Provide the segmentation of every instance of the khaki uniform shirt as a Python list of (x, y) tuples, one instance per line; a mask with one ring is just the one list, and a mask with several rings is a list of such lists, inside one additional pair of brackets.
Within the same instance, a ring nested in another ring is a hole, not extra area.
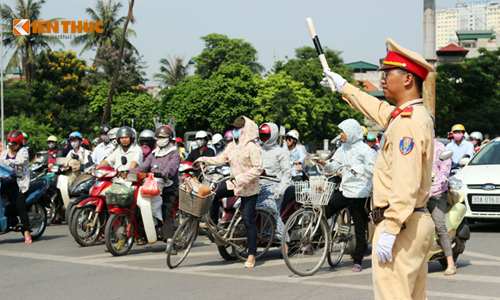
[(379, 152), (375, 165), (373, 181), (374, 188), (373, 193), (374, 206), (381, 208), (389, 206), (384, 215), (387, 219), (383, 228), (386, 233), (398, 234), (403, 224), (413, 212), (414, 208), (424, 207), (428, 201), (431, 184), (431, 174), (433, 159), (433, 132), (434, 124), (429, 114), (423, 104), (418, 104), (422, 99), (413, 100), (405, 103), (400, 107), (401, 111), (414, 103), (412, 115), (404, 117), (400, 114), (394, 118), (391, 115), (396, 107), (367, 94), (347, 82), (342, 89), (343, 98), (355, 109), (359, 111), (385, 129), (385, 143)]

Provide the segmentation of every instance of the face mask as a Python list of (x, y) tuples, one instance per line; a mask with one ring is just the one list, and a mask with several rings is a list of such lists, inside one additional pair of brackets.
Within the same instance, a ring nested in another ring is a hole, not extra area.
[(239, 139), (242, 129), (233, 129), (232, 132), (233, 138), (235, 139)]
[(460, 141), (463, 137), (464, 134), (463, 133), (459, 133), (455, 134), (454, 132), (453, 137), (454, 135), (454, 140), (456, 141)]
[(110, 141), (110, 140), (108, 136), (105, 136), (101, 138), (104, 143), (109, 143)]
[(55, 149), (56, 147), (56, 143), (48, 143), (48, 148), (51, 149)]
[(200, 148), (204, 147), (205, 143), (205, 141), (203, 140), (196, 140), (196, 143), (199, 148)]
[(158, 147), (163, 148), (169, 145), (169, 139), (167, 138), (163, 138), (165, 139), (160, 139), (156, 142), (158, 146)]
[(470, 141), (475, 147), (477, 145), (477, 141), (476, 140), (472, 140)]
[(80, 142), (72, 142), (71, 145), (73, 148), (74, 149), (79, 148), (80, 144)]

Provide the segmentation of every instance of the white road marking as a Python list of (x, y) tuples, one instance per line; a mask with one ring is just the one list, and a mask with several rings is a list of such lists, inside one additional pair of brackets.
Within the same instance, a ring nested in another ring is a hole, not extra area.
[(488, 259), (493, 260), (500, 261), (500, 257), (496, 256), (490, 255), (474, 252), (468, 251), (464, 251), (463, 255), (471, 256), (475, 257)]

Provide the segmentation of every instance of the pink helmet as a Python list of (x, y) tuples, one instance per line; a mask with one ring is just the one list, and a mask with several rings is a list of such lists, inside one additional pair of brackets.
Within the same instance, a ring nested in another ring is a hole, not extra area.
[(232, 131), (230, 130), (226, 132), (224, 136), (224, 140), (231, 141), (233, 140)]

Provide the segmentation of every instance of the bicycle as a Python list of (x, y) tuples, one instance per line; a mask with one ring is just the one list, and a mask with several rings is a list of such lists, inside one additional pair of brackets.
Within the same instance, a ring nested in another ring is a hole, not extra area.
[[(218, 180), (206, 176), (203, 166), (200, 169), (205, 180), (204, 183), (209, 183), (212, 187), (212, 191), (210, 195), (202, 197), (192, 193), (193, 188), (179, 188), (179, 209), (185, 212), (187, 216), (175, 233), (172, 239), (172, 246), (168, 249), (167, 254), (166, 263), (170, 269), (177, 267), (184, 261), (193, 245), (198, 233), (198, 229), (200, 218), (204, 219), (205, 224), (208, 224), (208, 228), (218, 246), (223, 246), (232, 247), (234, 255), (242, 261), (246, 261), (248, 256), (248, 252), (246, 232), (240, 207), (238, 203), (233, 206), (236, 210), (231, 220), (227, 226), (222, 227), (212, 221), (208, 212), (213, 201), (215, 194), (213, 190), (222, 182), (233, 179), (231, 175)], [(273, 215), (268, 211), (264, 209), (256, 209), (254, 219), (256, 223), (257, 231), (257, 247), (256, 260), (266, 253), (272, 244), (276, 226)]]

